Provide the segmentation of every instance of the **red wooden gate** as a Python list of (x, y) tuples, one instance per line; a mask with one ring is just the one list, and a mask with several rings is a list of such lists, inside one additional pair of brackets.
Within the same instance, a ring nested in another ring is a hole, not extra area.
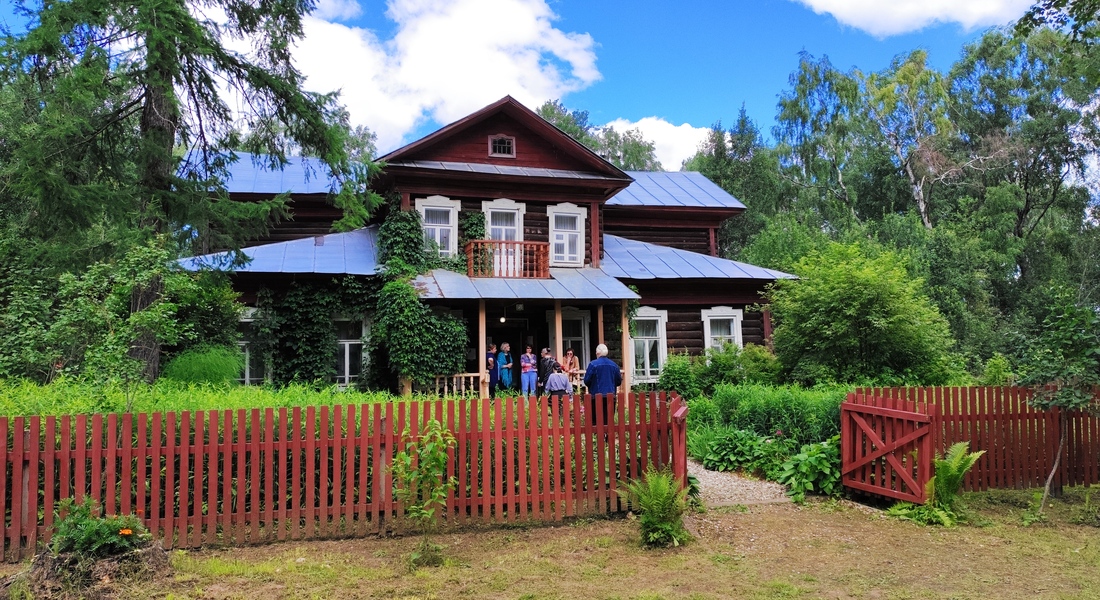
[(925, 503), (925, 487), (932, 475), (933, 452), (936, 447), (933, 419), (936, 406), (899, 399), (850, 394), (841, 406), (841, 432), (842, 484), (846, 487), (874, 494), (917, 503)]

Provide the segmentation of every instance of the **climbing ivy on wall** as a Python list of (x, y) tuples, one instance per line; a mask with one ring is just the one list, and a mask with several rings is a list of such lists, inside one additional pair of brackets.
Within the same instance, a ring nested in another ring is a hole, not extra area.
[(430, 381), (435, 375), (457, 373), (463, 370), (467, 340), (465, 322), (448, 314), (436, 314), (426, 305), (421, 302), (415, 289), (406, 280), (394, 280), (385, 284), (380, 293), (378, 308), (375, 314), (373, 339), (378, 340), (385, 344), (391, 369), (397, 374), (419, 383)]
[(251, 337), (253, 350), (263, 356), (267, 373), (276, 384), (296, 382), (328, 385), (335, 373), (336, 330), (333, 318), (337, 316), (359, 321), (376, 306), (379, 283), (368, 278), (348, 276), (341, 279), (326, 281), (294, 281), (284, 290), (261, 290), (258, 295), (257, 308), (252, 325)]

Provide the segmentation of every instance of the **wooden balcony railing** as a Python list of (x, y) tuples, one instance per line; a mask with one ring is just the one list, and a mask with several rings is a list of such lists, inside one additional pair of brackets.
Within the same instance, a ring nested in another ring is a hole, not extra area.
[(528, 242), (485, 240), (471, 240), (466, 246), (468, 277), (490, 277), (546, 279), (550, 278), (549, 267), (549, 242)]

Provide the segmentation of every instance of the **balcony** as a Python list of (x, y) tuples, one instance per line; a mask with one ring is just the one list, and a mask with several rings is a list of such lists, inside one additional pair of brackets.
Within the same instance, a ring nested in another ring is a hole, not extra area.
[(524, 278), (529, 279), (550, 279), (549, 266), (549, 242), (528, 242), (489, 240), (474, 240), (467, 243), (465, 250), (467, 258), (468, 277)]

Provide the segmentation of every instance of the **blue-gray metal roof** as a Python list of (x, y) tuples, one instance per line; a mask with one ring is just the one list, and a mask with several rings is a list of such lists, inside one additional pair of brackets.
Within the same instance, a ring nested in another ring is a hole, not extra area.
[(606, 202), (608, 206), (636, 206), (659, 207), (704, 208), (744, 209), (745, 205), (714, 183), (698, 172), (652, 172), (630, 171), (626, 173), (634, 179), (633, 183)]
[(287, 157), (287, 163), (282, 170), (268, 170), (266, 164), (249, 153), (237, 153), (239, 160), (228, 167), (229, 175), (225, 183), (227, 191), (231, 193), (279, 194), (289, 192), (297, 194), (326, 194), (334, 189), (334, 183), (325, 164), (319, 159), (311, 157)]
[(793, 279), (793, 275), (748, 264), (682, 250), (628, 239), (608, 234), (604, 234), (604, 256), (600, 263), (603, 271), (613, 277), (624, 279), (663, 279), (708, 278), (749, 279), (762, 280)]
[(235, 267), (231, 265), (233, 257), (230, 252), (224, 252), (182, 259), (178, 262), (184, 269), (195, 271), (203, 269), (231, 270), (237, 273), (335, 274), (372, 275), (379, 273), (379, 258), (377, 236), (377, 225), (348, 232), (332, 234), (245, 248), (241, 251), (251, 260), (247, 264)]
[(479, 163), (440, 161), (399, 161), (388, 163), (388, 165), (447, 171), (486, 174), (509, 175), (563, 179), (576, 179), (624, 181), (623, 179), (592, 172), (506, 165)]
[(438, 269), (419, 276), (412, 282), (418, 290), (421, 298), (430, 299), (551, 299), (574, 300), (609, 300), (636, 299), (640, 297), (625, 285), (599, 268), (585, 267), (581, 268), (550, 268), (551, 279), (471, 278), (456, 272)]

